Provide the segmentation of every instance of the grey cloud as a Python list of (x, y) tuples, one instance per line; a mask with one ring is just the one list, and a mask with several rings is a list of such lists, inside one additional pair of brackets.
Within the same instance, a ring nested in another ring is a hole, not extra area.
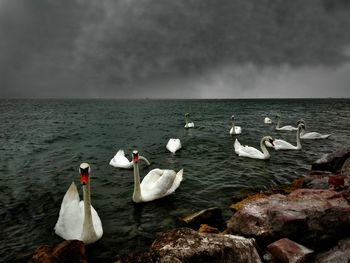
[(165, 97), (194, 96), (198, 96), (198, 85), (193, 82), (203, 80), (205, 74), (214, 74), (223, 68), (230, 68), (232, 77), (221, 80), (224, 84), (229, 79), (240, 85), (231, 85), (232, 92), (224, 88), (218, 93), (258, 96), (260, 91), (250, 78), (243, 74), (238, 74), (237, 70), (248, 69), (247, 65), (259, 70), (253, 72), (264, 72), (264, 68), (272, 68), (285, 67), (293, 73), (301, 69), (312, 74), (306, 69), (325, 66), (326, 68), (339, 67), (349, 59), (346, 52), (350, 42), (350, 34), (348, 29), (350, 25), (350, 5), (348, 0), (335, 1), (327, 0), (308, 1), (298, 0), (294, 1), (270, 0), (255, 1), (249, 0), (174, 0), (103, 0), (3, 0), (0, 5), (0, 36), (3, 41), (0, 45), (0, 59), (1, 86), (0, 97), (134, 97), (138, 96), (151, 97), (156, 93)]

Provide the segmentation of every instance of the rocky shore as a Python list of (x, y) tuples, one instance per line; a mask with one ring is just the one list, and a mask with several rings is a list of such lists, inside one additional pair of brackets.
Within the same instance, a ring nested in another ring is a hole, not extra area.
[[(221, 210), (217, 208), (210, 208), (182, 218), (184, 226), (164, 233), (156, 238), (147, 252), (135, 255), (124, 255), (114, 260), (119, 263), (132, 262), (215, 262), (258, 263), (262, 262), (273, 263), (295, 263), (306, 262), (319, 263), (328, 262), (339, 263), (350, 262), (350, 148), (346, 148), (323, 157), (315, 162), (307, 175), (294, 181), (290, 186), (263, 193), (253, 195), (230, 206), (233, 215), (227, 222), (223, 222)], [(53, 247), (43, 246), (39, 248), (28, 258), (30, 262), (87, 262), (84, 244), (79, 241), (65, 241)]]

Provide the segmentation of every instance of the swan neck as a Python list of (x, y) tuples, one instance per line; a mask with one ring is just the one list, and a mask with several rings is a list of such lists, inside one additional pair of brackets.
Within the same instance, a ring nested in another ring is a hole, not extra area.
[(143, 157), (144, 156), (139, 156), (139, 160), (141, 160), (145, 161), (148, 166), (150, 165), (150, 163), (147, 158)]
[(186, 116), (185, 119), (186, 125), (189, 123), (188, 116)]
[(264, 159), (266, 159), (270, 157), (270, 155), (266, 147), (265, 142), (266, 139), (264, 138), (262, 138), (261, 142), (260, 140), (260, 145), (262, 152), (264, 156)]
[(82, 234), (83, 240), (88, 239), (96, 235), (93, 225), (92, 219), (91, 206), (90, 186), (90, 182), (89, 182), (85, 185), (83, 185), (83, 190), (84, 210), (84, 214), (83, 229)]
[(140, 180), (138, 164), (137, 162), (133, 162), (134, 174), (134, 188), (133, 196), (132, 198), (135, 203), (141, 202), (141, 193)]
[(301, 128), (298, 128), (296, 135), (297, 147), (297, 149), (301, 149), (302, 148), (300, 138), (301, 132)]
[(234, 120), (232, 120), (232, 126), (234, 129), (235, 125)]
[(278, 118), (277, 121), (276, 128), (280, 128), (280, 118)]

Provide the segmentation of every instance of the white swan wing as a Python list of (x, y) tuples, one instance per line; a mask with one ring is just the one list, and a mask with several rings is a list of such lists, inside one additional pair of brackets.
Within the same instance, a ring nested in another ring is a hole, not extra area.
[(120, 149), (112, 159), (111, 159), (109, 164), (114, 167), (118, 168), (122, 168), (129, 169), (132, 167), (132, 162), (131, 162), (125, 157), (124, 150)]
[(234, 147), (236, 155), (237, 154), (239, 154), (239, 149), (243, 147), (242, 146), (238, 140), (237, 137), (234, 143)]
[(175, 191), (180, 185), (183, 179), (183, 169), (181, 169), (176, 175), (175, 180), (174, 180), (172, 185), (170, 189), (167, 191), (166, 195), (168, 195), (174, 192), (175, 192)]
[(74, 239), (79, 239), (82, 231), (83, 215), (79, 205), (80, 200), (79, 199), (79, 195), (76, 187), (74, 181), (67, 191), (64, 197), (62, 202), (58, 220), (55, 226), (55, 233), (63, 238), (67, 240)]
[(278, 128), (276, 128), (276, 130), (287, 131), (295, 131), (299, 129), (296, 127), (294, 127), (290, 125), (288, 125)]
[(187, 128), (194, 128), (194, 123), (192, 122), (187, 123), (184, 127)]
[(300, 138), (303, 139), (325, 139), (331, 136), (331, 134), (324, 134), (324, 135), (317, 132), (307, 132), (309, 133), (305, 133), (301, 134)]
[[(283, 140), (278, 139), (273, 141), (274, 143), (274, 148), (277, 150), (292, 149), (296, 149), (297, 147), (288, 142)], [(266, 146), (267, 144), (269, 142), (266, 142)]]
[(272, 120), (268, 117), (265, 117), (264, 119), (264, 123), (267, 124), (272, 124)]
[(166, 147), (170, 152), (174, 153), (182, 147), (180, 139), (176, 139), (173, 138), (169, 139), (169, 140), (166, 146)]
[(263, 153), (257, 149), (253, 147), (248, 146), (244, 146), (239, 149), (239, 151), (238, 155), (243, 157), (247, 157), (259, 159), (263, 158)]
[(141, 188), (142, 198), (143, 201), (149, 201), (160, 198), (164, 196), (165, 196), (168, 191), (172, 186), (176, 177), (176, 172), (172, 170), (153, 169), (145, 176), (140, 185)]
[(235, 134), (241, 134), (242, 130), (240, 126), (235, 126)]

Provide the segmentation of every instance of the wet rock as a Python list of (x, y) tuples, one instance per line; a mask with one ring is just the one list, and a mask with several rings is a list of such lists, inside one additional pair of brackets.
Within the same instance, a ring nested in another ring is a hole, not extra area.
[(268, 249), (273, 256), (278, 259), (283, 263), (299, 263), (306, 262), (307, 259), (312, 255), (313, 251), (287, 238), (283, 238), (269, 245), (268, 244)]
[(189, 227), (195, 230), (199, 228), (201, 224), (205, 224), (213, 226), (217, 228), (222, 229), (224, 228), (224, 223), (221, 209), (216, 207), (212, 207), (214, 208), (209, 208), (180, 218), (180, 221), (185, 225), (183, 226)]
[(343, 168), (344, 163), (346, 162), (349, 157), (350, 159), (350, 147), (346, 148), (344, 148), (330, 154), (328, 154), (319, 159), (312, 164), (312, 170), (321, 171), (329, 171), (335, 173), (340, 173), (342, 169), (346, 170), (346, 167)]
[(334, 174), (330, 172), (324, 171), (310, 171), (308, 175), (304, 178), (304, 186), (305, 188), (316, 189), (326, 189), (343, 190), (349, 187), (350, 183), (350, 177), (341, 175), (339, 174)]
[(200, 233), (188, 228), (180, 228), (169, 231), (163, 234), (153, 242), (150, 251), (151, 254), (159, 254), (159, 262), (164, 263), (179, 263), (184, 262), (188, 263), (207, 262), (211, 262), (222, 263), (226, 262), (245, 263), (262, 262), (255, 247), (255, 240), (250, 238), (248, 239), (240, 236), (228, 235), (223, 235)]
[(329, 251), (320, 254), (316, 256), (312, 263), (339, 263), (350, 262), (350, 238), (346, 238), (346, 239), (341, 240), (337, 243), (339, 244), (333, 248)]
[(286, 196), (280, 194), (276, 194), (251, 201), (243, 205), (231, 218), (228, 222), (227, 232), (233, 234), (237, 234), (249, 237), (254, 237), (265, 242), (271, 241), (286, 237), (312, 248), (329, 245), (328, 242), (334, 242), (345, 237), (350, 236), (350, 206), (347, 198), (349, 199), (349, 190), (341, 192), (329, 190), (303, 189), (299, 189)]
[(72, 263), (74, 262), (87, 263), (85, 252), (85, 246), (82, 241), (74, 240), (68, 240), (60, 243), (52, 247), (45, 245), (40, 247), (34, 252), (32, 257), (29, 263), (58, 263), (62, 262)]

